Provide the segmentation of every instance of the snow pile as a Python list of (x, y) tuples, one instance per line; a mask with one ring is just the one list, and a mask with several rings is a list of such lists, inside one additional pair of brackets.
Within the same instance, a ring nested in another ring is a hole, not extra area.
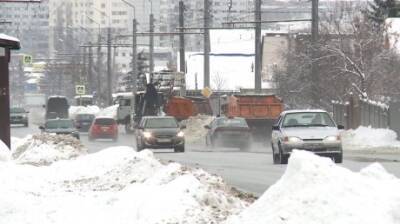
[(341, 136), (342, 138), (343, 146), (344, 150), (373, 150), (396, 149), (400, 149), (400, 141), (397, 141), (397, 134), (393, 130), (387, 129), (376, 129), (369, 127), (365, 127), (361, 126), (355, 130), (344, 131)]
[(110, 106), (105, 108), (101, 110), (100, 111), (97, 115), (103, 117), (111, 117), (115, 119), (117, 119), (117, 114), (118, 106), (119, 106), (117, 103), (116, 105)]
[(184, 130), (185, 134), (185, 142), (191, 144), (200, 143), (205, 144), (205, 137), (207, 133), (208, 130), (204, 128), (204, 125), (208, 125), (212, 122), (213, 118), (212, 116), (204, 115), (196, 115), (198, 116), (193, 116), (183, 122), (186, 124), (186, 129)]
[(23, 139), (12, 138), (12, 154), (11, 156), (15, 163), (20, 164), (29, 164), (37, 166), (49, 165), (56, 161), (62, 160), (66, 160), (77, 157), (83, 155), (87, 153), (87, 149), (75, 138), (71, 136), (67, 135), (39, 134), (38, 135), (28, 136)]
[(295, 151), (292, 155), (285, 173), (278, 182), (267, 190), (261, 198), (237, 216), (232, 217), (225, 223), (230, 224), (259, 224), (263, 223), (280, 224), (298, 223), (317, 224), (323, 223), (328, 224), (344, 223), (349, 224), (374, 224), (378, 223), (393, 224), (400, 224), (400, 180), (385, 171), (380, 164), (372, 164), (357, 173), (335, 165), (330, 159), (316, 156), (309, 152), (303, 151)]
[(91, 114), (95, 115), (99, 113), (100, 111), (99, 107), (97, 106), (70, 106), (69, 110), (69, 114), (71, 118), (71, 119), (75, 119), (75, 116), (78, 114)]
[(221, 223), (230, 215), (239, 213), (248, 203), (234, 196), (230, 190), (219, 177), (213, 176), (201, 170), (190, 170), (176, 163), (163, 164), (156, 160), (150, 151), (145, 150), (138, 153), (128, 147), (113, 147), (69, 161), (60, 161), (48, 166), (36, 167), (0, 162), (0, 195), (2, 203), (0, 203), (0, 223), (40, 223), (44, 224), (61, 223), (113, 223), (117, 224), (128, 223), (146, 224), (159, 223)]

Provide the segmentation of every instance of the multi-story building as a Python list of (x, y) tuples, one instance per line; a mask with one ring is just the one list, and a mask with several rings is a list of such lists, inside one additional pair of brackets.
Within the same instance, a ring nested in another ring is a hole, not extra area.
[(34, 58), (40, 58), (47, 57), (48, 53), (49, 27), (49, 0), (42, 0), (41, 3), (20, 3), (4, 2), (0, 3), (0, 21), (3, 21), (0, 25), (0, 33), (5, 33), (8, 35), (16, 37), (21, 40), (21, 50), (17, 53), (23, 53), (33, 55)]

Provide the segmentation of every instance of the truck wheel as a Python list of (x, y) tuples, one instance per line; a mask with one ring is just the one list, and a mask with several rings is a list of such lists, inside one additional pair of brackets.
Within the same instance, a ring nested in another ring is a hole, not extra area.
[(335, 155), (334, 158), (333, 157), (335, 163), (342, 163), (343, 161), (343, 153), (339, 153)]
[(174, 151), (175, 153), (180, 152), (185, 152), (185, 146), (178, 146), (174, 148)]

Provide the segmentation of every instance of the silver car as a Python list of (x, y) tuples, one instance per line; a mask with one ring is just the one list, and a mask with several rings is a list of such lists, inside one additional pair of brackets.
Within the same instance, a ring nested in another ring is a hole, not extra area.
[(273, 158), (274, 164), (286, 164), (291, 153), (294, 149), (310, 151), (318, 155), (330, 157), (337, 163), (341, 163), (343, 158), (341, 138), (340, 139), (339, 129), (343, 129), (344, 127), (340, 125), (336, 125), (330, 115), (325, 110), (289, 110), (281, 113), (277, 123), (273, 127), (271, 145), (272, 143)]

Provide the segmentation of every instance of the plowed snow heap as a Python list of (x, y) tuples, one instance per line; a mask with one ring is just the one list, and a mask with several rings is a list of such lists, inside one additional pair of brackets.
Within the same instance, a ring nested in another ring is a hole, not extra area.
[(155, 159), (151, 151), (145, 150), (139, 153), (128, 147), (115, 147), (74, 159), (55, 162), (49, 166), (38, 167), (26, 165), (16, 165), (12, 160), (7, 162), (0, 162), (0, 223), (39, 223), (43, 224), (54, 223), (113, 223), (117, 224), (126, 223), (150, 224), (185, 223), (221, 223), (230, 215), (240, 211), (249, 204), (234, 195), (236, 195), (219, 177), (211, 175), (199, 169), (188, 169), (176, 163), (163, 164)]
[(62, 160), (66, 160), (77, 157), (81, 155), (87, 154), (87, 150), (80, 142), (80, 141), (73, 137), (68, 135), (42, 134), (36, 134), (38, 135), (29, 136), (23, 139), (12, 138), (12, 146), (11, 157), (16, 163), (21, 164), (28, 164), (38, 166), (45, 165), (49, 165), (56, 161)]
[(225, 224), (340, 224), (396, 224), (400, 223), (400, 180), (386, 172), (382, 166), (376, 163), (369, 166), (356, 173), (336, 165), (329, 159), (316, 156), (309, 152), (297, 151), (291, 156), (286, 172), (278, 182), (267, 190), (262, 197), (239, 215), (230, 218)]

